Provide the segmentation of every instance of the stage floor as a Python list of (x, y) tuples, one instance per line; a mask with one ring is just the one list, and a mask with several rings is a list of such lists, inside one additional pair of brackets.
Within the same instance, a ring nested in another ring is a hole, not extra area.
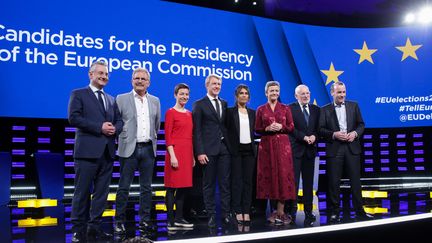
[[(298, 212), (295, 224), (283, 226), (275, 226), (266, 221), (268, 212), (265, 202), (255, 201), (255, 213), (251, 215), (252, 221), (250, 226), (238, 225), (234, 223), (226, 226), (222, 226), (219, 219), (217, 229), (208, 229), (206, 218), (195, 215), (188, 218), (195, 225), (193, 229), (171, 231), (167, 230), (166, 213), (162, 210), (154, 210), (154, 222), (157, 226), (157, 231), (150, 233), (140, 232), (137, 227), (138, 221), (137, 213), (139, 208), (135, 201), (130, 202), (128, 210), (127, 234), (123, 236), (114, 236), (111, 242), (136, 242), (157, 241), (180, 240), (207, 242), (255, 240), (269, 240), (273, 237), (288, 237), (292, 235), (299, 235), (333, 230), (348, 229), (373, 225), (391, 224), (396, 222), (411, 221), (427, 218), (431, 218), (432, 202), (430, 190), (408, 189), (410, 190), (399, 190), (372, 192), (364, 192), (369, 198), (365, 198), (365, 210), (374, 216), (373, 220), (358, 222), (354, 217), (354, 213), (349, 209), (350, 202), (349, 195), (341, 195), (344, 200), (342, 204), (343, 212), (343, 218), (342, 223), (329, 226), (327, 218), (325, 194), (319, 193), (314, 200), (314, 213), (318, 218), (312, 227), (305, 228), (303, 224), (304, 218), (303, 210)], [(1, 237), (3, 242), (70, 242), (72, 237), (70, 218), (70, 200), (58, 203), (57, 207), (37, 208), (18, 208), (17, 205), (0, 206)], [(108, 210), (108, 216), (104, 217), (103, 229), (107, 232), (113, 232), (113, 218)], [(29, 223), (27, 227), (18, 226), (24, 223)], [(160, 202), (154, 201), (155, 208)]]

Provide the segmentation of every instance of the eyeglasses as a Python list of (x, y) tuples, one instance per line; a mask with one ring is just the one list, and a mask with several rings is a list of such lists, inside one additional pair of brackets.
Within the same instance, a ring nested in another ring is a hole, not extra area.
[(138, 80), (145, 81), (149, 81), (149, 79), (148, 78), (140, 77), (134, 77), (133, 80), (140, 81)]
[(91, 73), (95, 74), (99, 76), (104, 76), (108, 77), (111, 75), (109, 73), (101, 71), (92, 71)]

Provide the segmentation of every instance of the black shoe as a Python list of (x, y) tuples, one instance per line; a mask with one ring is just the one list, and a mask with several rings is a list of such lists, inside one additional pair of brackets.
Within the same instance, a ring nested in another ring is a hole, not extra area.
[(205, 210), (201, 210), (197, 211), (197, 217), (200, 218), (207, 218), (208, 216), (208, 214), (206, 210), (204, 209)]
[(124, 234), (126, 233), (126, 229), (124, 224), (119, 222), (117, 222), (114, 227), (114, 233), (117, 234)]
[(242, 217), (243, 218), (243, 216), (242, 214), (236, 214), (235, 215), (235, 219), (236, 223), (240, 225), (244, 224), (245, 220), (244, 222), (244, 219), (239, 219), (238, 218), (239, 215), (241, 215)]
[(230, 225), (232, 221), (231, 222), (231, 217), (230, 216), (226, 216), (222, 218), (222, 223), (225, 225)]
[(341, 219), (338, 213), (336, 214), (331, 214), (328, 220), (328, 223), (331, 224), (336, 224), (341, 222)]
[(316, 220), (316, 216), (311, 212), (305, 211), (305, 220), (307, 219), (313, 222), (317, 221)]
[(243, 220), (243, 225), (246, 226), (250, 226), (251, 224), (251, 220), (245, 220), (244, 222)]
[(315, 220), (313, 220), (309, 218), (306, 217), (304, 221), (304, 225), (305, 229), (307, 227), (312, 227), (314, 224)]
[(87, 235), (89, 239), (94, 240), (109, 240), (113, 238), (112, 234), (107, 233), (103, 231), (100, 228), (88, 227), (87, 231)]
[(80, 242), (86, 242), (86, 234), (85, 236), (84, 232), (77, 232), (73, 233), (73, 236), (71, 242), (77, 243)]
[(185, 228), (193, 228), (194, 226), (195, 225), (191, 223), (182, 218), (183, 219), (178, 219), (174, 221), (174, 225), (177, 226)]
[(359, 220), (371, 220), (375, 217), (374, 216), (363, 211), (359, 212), (356, 212), (356, 219)]
[(296, 213), (292, 213), (294, 214), (290, 214), (291, 222), (295, 224), (296, 220)]
[(169, 222), (167, 224), (167, 230), (172, 232), (178, 230), (182, 229), (182, 227), (174, 225), (176, 224)]
[(149, 221), (141, 221), (139, 224), (139, 229), (140, 231), (144, 231), (151, 232), (156, 230), (156, 227)]
[(215, 216), (213, 215), (209, 217), (208, 223), (208, 227), (210, 228), (214, 228), (216, 227), (216, 223)]

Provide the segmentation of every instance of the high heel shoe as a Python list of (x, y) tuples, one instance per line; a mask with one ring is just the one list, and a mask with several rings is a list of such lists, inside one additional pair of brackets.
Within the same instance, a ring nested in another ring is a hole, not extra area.
[[(251, 220), (249, 214), (246, 214), (244, 215), (243, 216), (243, 224), (246, 226), (250, 226)], [(245, 216), (247, 215), (247, 217)]]
[(244, 219), (242, 214), (236, 214), (236, 220), (237, 224), (238, 224), (242, 225), (244, 223)]

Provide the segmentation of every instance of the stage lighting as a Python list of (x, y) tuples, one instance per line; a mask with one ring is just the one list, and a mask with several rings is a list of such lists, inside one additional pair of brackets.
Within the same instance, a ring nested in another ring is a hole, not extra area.
[(405, 17), (405, 23), (411, 24), (412, 23), (416, 20), (416, 16), (412, 13), (408, 13)]
[(419, 23), (426, 24), (432, 22), (432, 7), (424, 7), (419, 11), (417, 19)]

